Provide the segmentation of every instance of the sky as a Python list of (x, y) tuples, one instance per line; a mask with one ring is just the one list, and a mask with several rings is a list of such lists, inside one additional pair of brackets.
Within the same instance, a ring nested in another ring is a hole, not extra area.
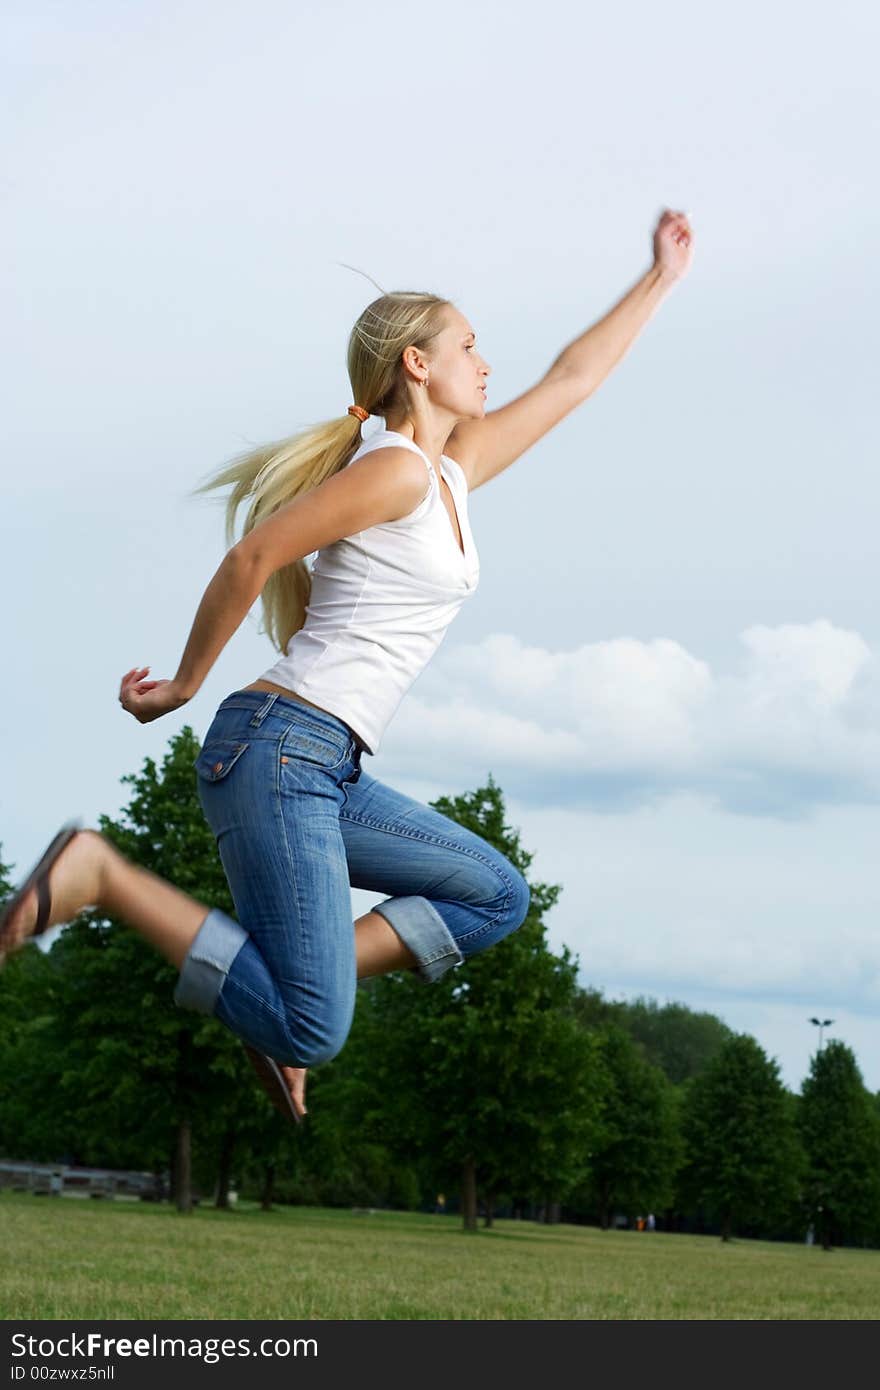
[(5, 598), (4, 770), (0, 785), (1, 857), (23, 875), (63, 820), (117, 814), (127, 798), (121, 781), (186, 723), (203, 736), (219, 701), (272, 665), (273, 652), (252, 613), (187, 708), (143, 727), (118, 707), (119, 677), (138, 663), (172, 676), (201, 595), (223, 554), (222, 503), (191, 495), (208, 474), (241, 449), (343, 413), (350, 400), (344, 351), (351, 324), (376, 292), (350, 264), (389, 288), (425, 288), (450, 297), (469, 318), (491, 368), (490, 410), (534, 384), (563, 347), (608, 310), (650, 267), (653, 229), (664, 207), (691, 213), (695, 261), (602, 388), (469, 503), (482, 580), (398, 712), (370, 772), (425, 800), (497, 781), (538, 879), (563, 886), (547, 935), (579, 956), (582, 981), (617, 999), (642, 995), (710, 1011), (757, 1039), (797, 1090), (817, 1045), (816, 1015), (855, 1050), (867, 1084), (880, 1089), (880, 876), (875, 848), (880, 794), (880, 636), (874, 412), (878, 312), (875, 65), (880, 17), (867, 3), (704, 6), (470, 3), (292, 6), (277, 0), (7, 4), (0, 54), (6, 144), (0, 165), (3, 382), (0, 577)]

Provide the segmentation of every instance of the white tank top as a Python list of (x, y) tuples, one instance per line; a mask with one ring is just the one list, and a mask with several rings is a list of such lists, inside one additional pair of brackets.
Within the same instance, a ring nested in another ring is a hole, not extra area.
[(378, 750), (383, 733), (404, 695), (433, 655), (465, 598), (477, 588), (480, 565), (467, 517), (467, 479), (459, 464), (442, 454), (440, 467), (455, 504), (465, 552), (459, 548), (431, 461), (415, 443), (397, 432), (381, 429), (361, 444), (349, 463), (376, 449), (393, 446), (409, 448), (425, 459), (429, 488), (416, 509), (403, 518), (375, 525), (318, 551), (312, 570), (311, 594), (303, 627), (290, 638), (285, 655), (260, 678), (293, 691), (344, 721), (372, 754)]

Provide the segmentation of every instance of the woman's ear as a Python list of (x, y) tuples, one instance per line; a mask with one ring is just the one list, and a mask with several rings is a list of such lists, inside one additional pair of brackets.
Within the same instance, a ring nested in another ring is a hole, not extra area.
[(403, 350), (402, 357), (403, 365), (409, 376), (420, 382), (428, 375), (428, 363), (423, 353), (414, 346), (410, 345)]

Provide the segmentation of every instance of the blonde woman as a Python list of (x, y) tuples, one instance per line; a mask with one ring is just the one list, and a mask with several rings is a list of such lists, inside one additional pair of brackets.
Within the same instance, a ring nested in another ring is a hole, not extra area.
[[(653, 230), (653, 265), (607, 315), (567, 346), (536, 385), (505, 407), (486, 413), (488, 365), (480, 355), (471, 323), (452, 303), (427, 293), (385, 293), (362, 313), (349, 337), (348, 366), (354, 402), (339, 418), (236, 460), (208, 486), (231, 486), (227, 515), (229, 534), (244, 507), (243, 537), (230, 549), (205, 591), (176, 675), (171, 680), (148, 680), (148, 667), (129, 670), (120, 682), (120, 704), (143, 724), (180, 708), (191, 700), (259, 594), (279, 660), (221, 703), (196, 762), (201, 803), (217, 841), (238, 917), (237, 922), (129, 863), (97, 833), (66, 826), (13, 897), (0, 921), (0, 949), (5, 953), (91, 904), (128, 923), (179, 969), (176, 1003), (217, 1017), (241, 1038), (273, 1102), (296, 1119), (304, 1113), (305, 1069), (338, 1053), (350, 1029), (357, 979), (410, 968), (429, 981), (511, 933), (524, 920), (530, 894), (518, 870), (480, 837), (361, 771), (362, 754), (375, 754), (396, 707), (440, 643), (453, 617), (478, 586), (479, 564), (467, 512), (468, 493), (493, 479), (599, 387), (689, 265), (694, 251), (687, 214), (666, 210)], [(352, 923), (350, 885), (390, 895)], [(361, 442), (361, 426), (371, 415), (385, 418), (385, 428)], [(310, 573), (304, 558), (318, 552)]]

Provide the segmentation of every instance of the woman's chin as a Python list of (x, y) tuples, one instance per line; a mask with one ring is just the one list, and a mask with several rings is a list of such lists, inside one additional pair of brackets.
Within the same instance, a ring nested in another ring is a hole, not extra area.
[(459, 415), (457, 423), (465, 423), (471, 421), (483, 419), (486, 414), (486, 401), (480, 400), (478, 404), (467, 411), (462, 410), (461, 414)]

